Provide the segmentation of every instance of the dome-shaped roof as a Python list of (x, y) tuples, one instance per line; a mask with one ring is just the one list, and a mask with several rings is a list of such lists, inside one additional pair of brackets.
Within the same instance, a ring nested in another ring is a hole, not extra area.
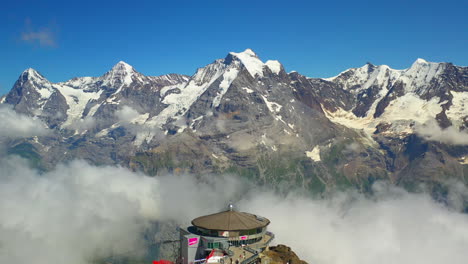
[(248, 230), (267, 226), (270, 222), (267, 218), (261, 217), (251, 214), (243, 212), (239, 212), (231, 210), (213, 214), (199, 217), (191, 221), (194, 226), (210, 230), (227, 231), (233, 231)]

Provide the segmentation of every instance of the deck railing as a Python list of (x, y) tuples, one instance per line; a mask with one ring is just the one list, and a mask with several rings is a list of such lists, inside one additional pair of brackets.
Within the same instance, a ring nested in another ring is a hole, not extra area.
[(255, 253), (255, 254), (248, 258), (242, 261), (240, 264), (250, 264), (255, 262), (258, 257), (258, 253)]

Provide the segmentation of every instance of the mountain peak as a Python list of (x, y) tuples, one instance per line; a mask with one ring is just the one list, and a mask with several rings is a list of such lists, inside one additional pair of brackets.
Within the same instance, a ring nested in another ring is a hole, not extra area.
[(130, 65), (123, 61), (120, 61), (112, 67), (111, 71), (118, 72), (126, 72), (131, 73), (129, 72), (134, 72), (134, 68)]
[(424, 64), (429, 63), (427, 61), (421, 58), (419, 58), (413, 63), (416, 64)]
[(241, 53), (243, 53), (250, 56), (255, 57), (257, 57), (257, 55), (252, 49), (248, 48), (243, 52)]
[(237, 53), (233, 52), (230, 52), (230, 54), (239, 57), (237, 56), (246, 57), (253, 57), (258, 59), (258, 56), (257, 55), (252, 49), (248, 48), (242, 52)]
[(32, 76), (36, 75), (40, 75), (35, 69), (31, 68), (27, 68), (27, 69), (23, 71), (22, 75), (26, 74)]
[(27, 68), (29, 69), (24, 70), (20, 77), (23, 81), (26, 81), (32, 79), (45, 80), (45, 79), (39, 72), (32, 68)]
[(445, 63), (431, 62), (425, 60), (421, 58), (418, 58), (411, 66), (411, 67), (406, 70), (409, 73), (417, 72), (421, 70), (419, 69), (426, 69), (426, 70), (430, 69), (434, 70), (438, 69), (442, 69), (445, 67)]
[(265, 65), (274, 73), (278, 75), (283, 68), (283, 67), (279, 61), (275, 60), (269, 60), (265, 62)]
[(106, 73), (102, 78), (104, 79), (104, 83), (106, 84), (110, 84), (112, 85), (116, 83), (121, 83), (126, 85), (130, 85), (133, 81), (132, 76), (136, 74), (138, 74), (137, 73), (134, 68), (130, 65), (123, 61), (119, 61), (118, 63), (113, 66), (111, 70)]
[(422, 66), (429, 67), (435, 67), (440, 65), (444, 65), (446, 63), (435, 62), (431, 62), (421, 58), (419, 58), (415, 60), (411, 67), (418, 67)]
[(230, 51), (229, 55), (238, 59), (245, 67), (251, 75), (253, 78), (257, 75), (259, 76), (263, 76), (263, 71), (264, 63), (261, 61), (253, 50), (249, 49), (247, 49), (244, 51), (239, 53), (231, 52)]
[(414, 62), (417, 63), (427, 63), (427, 60), (419, 58)]

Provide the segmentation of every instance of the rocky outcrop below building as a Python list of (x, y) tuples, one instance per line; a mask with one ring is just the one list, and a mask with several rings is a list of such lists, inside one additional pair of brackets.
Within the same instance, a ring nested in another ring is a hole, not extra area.
[(302, 260), (297, 256), (295, 252), (291, 250), (291, 248), (285, 245), (279, 244), (280, 245), (270, 247), (269, 249), (261, 253), (259, 256), (262, 264), (264, 263), (269, 264), (308, 264), (306, 261)]

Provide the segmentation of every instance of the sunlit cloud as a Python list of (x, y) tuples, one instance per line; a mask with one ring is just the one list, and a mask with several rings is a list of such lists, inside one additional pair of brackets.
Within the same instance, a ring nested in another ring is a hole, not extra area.
[(429, 141), (436, 141), (447, 144), (460, 145), (468, 145), (468, 133), (460, 130), (453, 126), (445, 128), (441, 128), (438, 124), (436, 120), (431, 120), (423, 124), (416, 124), (415, 129), (416, 133), (424, 138)]
[(36, 118), (32, 117), (22, 114), (17, 113), (11, 106), (7, 105), (0, 105), (0, 120), (2, 120), (2, 124), (0, 127), (0, 137), (19, 138), (24, 138), (36, 136), (42, 136), (48, 134), (50, 131), (43, 122)]
[[(324, 199), (312, 199), (292, 189), (288, 195), (280, 195), (266, 188), (254, 187), (244, 180), (233, 175), (201, 175), (199, 179), (192, 175), (169, 175), (158, 177), (148, 177), (121, 167), (107, 166), (94, 166), (82, 161), (73, 161), (67, 164), (61, 164), (51, 171), (42, 173), (28, 167), (27, 163), (16, 157), (9, 157), (0, 160), (0, 263), (27, 263), (32, 255), (37, 264), (54, 263), (90, 264), (92, 259), (117, 254), (136, 254), (145, 247), (145, 242), (140, 235), (155, 221), (162, 223), (172, 222), (180, 226), (187, 226), (194, 217), (222, 211), (230, 201), (234, 202), (237, 210), (255, 213), (271, 219), (270, 230), (276, 234), (273, 244), (279, 243), (289, 245), (303, 259), (310, 263), (325, 264), (348, 264), (399, 263), (403, 264), (426, 263), (465, 263), (468, 256), (468, 216), (451, 207), (446, 207), (433, 201), (428, 194), (412, 194), (392, 185), (378, 184), (374, 186), (375, 196), (369, 197), (352, 191), (333, 194)], [(155, 241), (162, 240), (163, 233), (172, 233), (177, 240), (177, 229), (173, 226), (172, 231), (167, 229), (151, 236)], [(467, 189), (459, 184), (449, 190), (458, 195), (467, 195)]]

